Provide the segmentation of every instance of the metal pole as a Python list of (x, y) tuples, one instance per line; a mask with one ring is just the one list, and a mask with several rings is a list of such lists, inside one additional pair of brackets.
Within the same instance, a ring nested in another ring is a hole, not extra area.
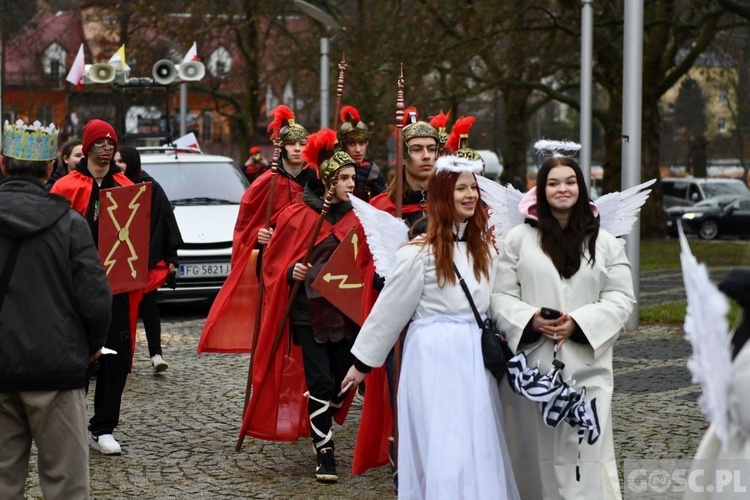
[(327, 128), (329, 125), (329, 39), (326, 37), (322, 37), (320, 41), (321, 64), (320, 65), (320, 89), (321, 93), (320, 114), (320, 129)]
[[(624, 3), (623, 107), (622, 144), (622, 191), (640, 183), (641, 175), (641, 144), (642, 90), (643, 28), (643, 0), (629, 0)], [(626, 323), (626, 329), (635, 330), (639, 327), (639, 308), (638, 303), (639, 293), (640, 257), (640, 223), (638, 219), (627, 237), (626, 253), (631, 265), (636, 302), (630, 317)]]
[(188, 133), (186, 131), (187, 109), (187, 83), (182, 82), (184, 83), (180, 83), (180, 137), (184, 136)]
[(592, 124), (592, 76), (593, 54), (593, 23), (592, 0), (582, 0), (581, 24), (582, 28), (581, 37), (581, 67), (580, 72), (581, 76), (580, 87), (580, 141), (581, 145), (580, 156), (580, 165), (587, 187), (591, 187), (591, 146)]

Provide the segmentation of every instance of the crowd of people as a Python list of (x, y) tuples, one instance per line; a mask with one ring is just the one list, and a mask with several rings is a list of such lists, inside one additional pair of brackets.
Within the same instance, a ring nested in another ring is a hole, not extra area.
[[(590, 202), (581, 169), (571, 156), (555, 155), (543, 159), (535, 187), (524, 194), (517, 208), (524, 220), (499, 238), (477, 180), (483, 173), (483, 160), (467, 143), (473, 117), (459, 118), (448, 135), (446, 114), (430, 123), (408, 107), (400, 134), (402, 177), (386, 184), (383, 171), (368, 158), (370, 132), (354, 106), (341, 108), (341, 127), (310, 133), (283, 104), (273, 110), (269, 131), (278, 151), (270, 164), (254, 146), (245, 171), (252, 183), (242, 199), (234, 233), (231, 273), (208, 314), (197, 352), (253, 352), (240, 437), (279, 441), (312, 439), (316, 480), (327, 484), (338, 480), (334, 423), (343, 423), (357, 394), (364, 399), (352, 466), (355, 475), (389, 463), (399, 498), (621, 499), (612, 433), (613, 347), (635, 303), (631, 272), (622, 244), (601, 226), (597, 207)], [(4, 127), (0, 195), (0, 498), (22, 498), (32, 439), (39, 449), (41, 487), (48, 498), (88, 498), (88, 448), (108, 456), (123, 451), (114, 435), (135, 346), (135, 324), (141, 315), (153, 369), (158, 373), (168, 368), (162, 352), (156, 291), (176, 269), (181, 238), (169, 201), (158, 183), (142, 170), (137, 149), (121, 144), (111, 124), (94, 119), (84, 127), (81, 141), (69, 141), (58, 152), (55, 127), (15, 125)], [(546, 426), (537, 403), (519, 395), (485, 368), (481, 339), (484, 321), (504, 332), (510, 349), (544, 371), (564, 363), (565, 373), (595, 401), (601, 438), (586, 444), (573, 426)], [(113, 294), (99, 251), (101, 190), (151, 183), (147, 285)], [(363, 204), (404, 231), (401, 247), (383, 246), (384, 235), (356, 208)], [(86, 430), (86, 390), (95, 376), (92, 414)]]

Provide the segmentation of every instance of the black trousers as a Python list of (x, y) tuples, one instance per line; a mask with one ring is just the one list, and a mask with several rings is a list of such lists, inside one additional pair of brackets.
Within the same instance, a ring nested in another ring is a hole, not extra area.
[[(317, 343), (314, 338), (312, 329), (308, 326), (293, 326), (292, 330), (302, 349), (304, 370), (308, 390), (311, 396), (321, 401), (331, 401), (336, 404), (341, 402), (345, 396), (339, 398), (340, 386), (346, 374), (353, 363), (353, 356), (350, 352), (354, 341), (344, 339), (338, 342)], [(328, 408), (325, 412), (311, 419), (311, 423), (324, 434), (328, 433), (332, 426), (333, 408)], [(307, 401), (309, 414), (316, 412), (324, 405), (311, 398)], [(314, 443), (320, 443), (323, 439), (312, 430), (311, 435)]]
[(93, 435), (111, 434), (119, 422), (121, 399), (125, 386), (131, 363), (131, 346), (129, 322), (129, 308), (128, 293), (113, 295), (112, 314), (112, 319), (105, 347), (117, 351), (116, 355), (109, 354), (100, 356), (96, 373), (96, 382), (94, 400), (94, 414), (89, 422), (89, 430)]
[(146, 335), (149, 353), (150, 358), (158, 354), (162, 355), (161, 340), (161, 333), (160, 314), (157, 299), (157, 289), (143, 295), (139, 308), (139, 315), (143, 322)]

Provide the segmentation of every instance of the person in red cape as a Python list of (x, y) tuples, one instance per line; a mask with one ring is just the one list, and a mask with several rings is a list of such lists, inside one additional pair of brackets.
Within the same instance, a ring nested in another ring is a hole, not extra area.
[(369, 144), (370, 133), (366, 124), (361, 121), (359, 112), (354, 106), (346, 105), (340, 110), (341, 124), (338, 133), (338, 138), (341, 149), (349, 155), (357, 164), (357, 186), (354, 193), (358, 198), (368, 201), (373, 197), (383, 192), (386, 188), (385, 180), (382, 172), (378, 166), (367, 157)]
[[(405, 122), (402, 131), (404, 176), (402, 206), (402, 218), (412, 229), (412, 233), (424, 232), (424, 217), (427, 211), (427, 185), (434, 171), (440, 142), (438, 131), (428, 123), (417, 119), (417, 110), (412, 107), (405, 109)], [(393, 433), (392, 410), (393, 378), (393, 357), (391, 353), (384, 367), (373, 369), (368, 375), (365, 382), (367, 389), (362, 411), (361, 422), (353, 456), (353, 474), (361, 474), (372, 468), (389, 463), (390, 437)], [(364, 277), (362, 312), (364, 320), (371, 310), (383, 285), (382, 280), (376, 275), (373, 260), (363, 232), (360, 236), (360, 246), (356, 262)], [(374, 206), (395, 216), (396, 210), (396, 184), (394, 181), (385, 192), (369, 201)]]
[(264, 172), (269, 168), (268, 161), (263, 156), (261, 150), (258, 146), (254, 146), (249, 149), (250, 155), (244, 166), (244, 173), (250, 185)]
[[(94, 414), (89, 422), (90, 437), (89, 442), (91, 448), (106, 455), (121, 454), (121, 445), (114, 439), (113, 432), (119, 421), (121, 401), (131, 363), (131, 349), (129, 309), (129, 293), (122, 293), (113, 295), (112, 308), (112, 319), (105, 347), (117, 352), (101, 356), (98, 363), (94, 401)], [(98, 246), (99, 212), (99, 193), (101, 189), (134, 185), (113, 162), (118, 142), (117, 136), (112, 126), (103, 120), (92, 119), (83, 129), (83, 152), (85, 156), (69, 174), (59, 179), (52, 187), (50, 192), (69, 198), (72, 207), (86, 218), (95, 241)]]
[[(280, 214), (275, 232), (266, 250), (262, 272), (267, 291), (265, 312), (254, 357), (253, 392), (244, 418), (241, 432), (256, 438), (275, 441), (296, 440), (309, 433), (317, 454), (316, 479), (325, 482), (337, 481), (334, 440), (331, 428), (334, 417), (341, 424), (351, 403), (353, 392), (340, 394), (339, 387), (352, 359), (350, 349), (360, 327), (312, 288), (312, 283), (339, 244), (358, 222), (349, 200), (356, 183), (355, 162), (345, 152), (334, 152), (336, 133), (329, 129), (324, 129), (311, 136), (304, 155), (308, 163), (319, 165), (320, 180), (309, 181), (304, 192), (304, 202), (290, 206)], [(314, 232), (325, 206), (323, 196), (331, 188), (333, 195), (319, 231)], [(281, 340), (275, 352), (272, 346), (281, 326)], [(296, 295), (290, 299), (290, 291), (296, 282), (301, 282)], [(288, 320), (284, 316), (289, 300), (293, 300)], [(305, 254), (314, 238), (314, 249), (309, 257)]]
[(307, 143), (308, 131), (295, 121), (294, 114), (287, 106), (280, 105), (271, 112), (274, 117), (268, 128), (273, 138), (281, 141), (281, 159), (275, 179), (270, 169), (264, 172), (247, 190), (242, 198), (234, 232), (231, 268), (230, 273), (214, 301), (203, 328), (197, 348), (197, 353), (250, 353), (254, 334), (253, 329), (257, 304), (258, 282), (255, 265), (258, 253), (254, 251), (270, 240), (272, 232), (265, 229), (265, 219), (272, 178), (274, 185), (271, 213), (271, 228), (276, 224), (279, 213), (288, 206), (301, 200), (303, 187), (309, 181), (317, 177), (316, 169), (306, 165), (300, 153)]

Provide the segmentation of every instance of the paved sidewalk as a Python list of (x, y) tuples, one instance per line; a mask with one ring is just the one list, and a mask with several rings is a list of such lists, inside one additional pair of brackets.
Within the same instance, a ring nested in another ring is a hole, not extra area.
[[(351, 454), (360, 407), (356, 405), (344, 426), (334, 428), (341, 481), (335, 485), (318, 484), (314, 478), (315, 459), (310, 442), (272, 443), (247, 438), (241, 452), (234, 451), (240, 423), (248, 361), (247, 355), (195, 355), (195, 348), (203, 320), (198, 318), (185, 320), (165, 319), (163, 336), (164, 354), (171, 366), (164, 374), (154, 375), (148, 361), (145, 336), (139, 329), (135, 365), (124, 395), (121, 426), (115, 432), (123, 447), (123, 456), (108, 457), (91, 452), (92, 497), (112, 499), (133, 498), (164, 499), (206, 498), (393, 498), (393, 493), (387, 468), (371, 471), (363, 476), (351, 476)], [(618, 459), (645, 458), (687, 458), (693, 455), (705, 427), (705, 421), (696, 406), (698, 387), (691, 385), (686, 365), (689, 349), (678, 326), (649, 326), (622, 335), (615, 348), (614, 430)], [(34, 464), (29, 479), (28, 498), (42, 498)]]

